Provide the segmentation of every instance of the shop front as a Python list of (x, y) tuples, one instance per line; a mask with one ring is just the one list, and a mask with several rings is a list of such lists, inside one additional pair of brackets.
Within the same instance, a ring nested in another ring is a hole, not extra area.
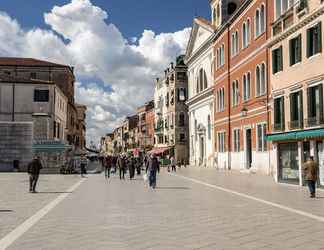
[(324, 187), (324, 129), (312, 129), (310, 130), (297, 131), (285, 133), (271, 134), (267, 135), (267, 140), (272, 142), (276, 159), (274, 159), (277, 171), (277, 181), (287, 183), (299, 185), (305, 185), (303, 173), (303, 165), (309, 156), (313, 156), (315, 161), (318, 163), (318, 187)]

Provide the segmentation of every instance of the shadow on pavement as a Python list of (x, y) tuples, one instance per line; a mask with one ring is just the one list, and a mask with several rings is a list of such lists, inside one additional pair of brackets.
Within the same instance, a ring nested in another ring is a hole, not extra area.
[(188, 190), (191, 188), (185, 187), (156, 187), (156, 189), (168, 189), (183, 190)]
[(39, 194), (60, 194), (71, 193), (73, 192), (62, 192), (56, 191), (58, 192), (54, 191), (52, 192), (36, 192)]
[(1, 212), (6, 213), (13, 212), (13, 210), (1, 210), (0, 208), (0, 214)]

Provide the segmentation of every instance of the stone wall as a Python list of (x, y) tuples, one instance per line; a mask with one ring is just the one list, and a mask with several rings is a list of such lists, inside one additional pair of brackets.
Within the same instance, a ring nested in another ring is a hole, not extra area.
[(0, 171), (13, 171), (13, 161), (18, 160), (19, 162), (20, 170), (25, 171), (28, 163), (32, 158), (32, 146), (33, 130), (33, 126), (32, 122), (0, 122)]

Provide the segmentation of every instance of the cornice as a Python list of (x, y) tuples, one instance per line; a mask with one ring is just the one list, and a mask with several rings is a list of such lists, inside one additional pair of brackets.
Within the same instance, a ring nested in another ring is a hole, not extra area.
[(214, 87), (213, 85), (212, 87), (210, 87), (205, 90), (197, 95), (196, 95), (188, 100), (186, 103), (186, 105), (190, 106), (191, 105), (195, 104), (195, 103), (200, 101), (212, 95), (213, 95)]

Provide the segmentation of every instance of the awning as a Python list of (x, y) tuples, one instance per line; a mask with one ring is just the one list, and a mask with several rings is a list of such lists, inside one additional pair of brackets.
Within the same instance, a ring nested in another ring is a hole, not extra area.
[(73, 148), (70, 146), (72, 145), (68, 145), (60, 141), (45, 140), (43, 141), (38, 141), (33, 144), (32, 148), (34, 151), (41, 152), (49, 152), (47, 151), (54, 152), (58, 152)]
[(315, 138), (324, 137), (324, 128), (320, 128), (322, 129), (317, 129), (298, 131), (284, 133), (272, 134), (267, 135), (266, 138), (267, 141), (282, 141), (295, 140), (299, 140)]
[(152, 154), (158, 154), (156, 155), (161, 154), (162, 154), (171, 148), (169, 147), (158, 147), (154, 148), (150, 151), (148, 152)]

